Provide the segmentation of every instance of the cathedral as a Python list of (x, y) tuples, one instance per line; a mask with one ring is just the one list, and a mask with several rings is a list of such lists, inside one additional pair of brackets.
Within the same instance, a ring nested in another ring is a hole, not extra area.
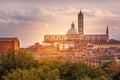
[(98, 42), (107, 42), (109, 39), (109, 33), (108, 28), (107, 26), (106, 33), (107, 34), (98, 35), (100, 34), (95, 35), (97, 34), (92, 35), (88, 35), (84, 34), (84, 16), (83, 12), (80, 11), (78, 14), (78, 31), (75, 27), (75, 25), (72, 21), (71, 27), (67, 32), (65, 35), (45, 35), (44, 38), (43, 45), (46, 46), (52, 46), (56, 47), (60, 50), (65, 50), (73, 47), (77, 47), (83, 45), (81, 44), (86, 44)]

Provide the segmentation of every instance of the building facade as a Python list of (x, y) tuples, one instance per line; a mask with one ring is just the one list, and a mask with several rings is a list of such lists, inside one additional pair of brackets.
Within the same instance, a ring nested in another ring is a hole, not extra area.
[(0, 38), (0, 54), (4, 53), (8, 53), (6, 52), (10, 49), (14, 49), (12, 50), (18, 51), (20, 48), (20, 43), (18, 39), (19, 38), (14, 37), (16, 38)]
[(84, 43), (85, 44), (91, 43), (94, 42), (107, 42), (107, 41), (109, 38), (108, 28), (107, 26), (106, 33), (107, 34), (104, 34), (100, 35), (102, 34), (98, 35), (94, 34), (95, 35), (88, 35), (84, 34), (84, 28), (83, 24), (84, 26), (83, 22), (84, 24), (83, 18), (84, 20), (83, 15), (83, 14), (80, 10), (80, 13), (78, 15), (78, 30), (75, 29), (75, 24), (73, 23), (71, 24), (71, 28), (69, 29), (65, 35), (45, 35), (44, 38), (44, 42), (43, 40), (44, 46), (52, 46), (56, 47), (60, 50), (65, 50), (72, 47), (76, 47)]

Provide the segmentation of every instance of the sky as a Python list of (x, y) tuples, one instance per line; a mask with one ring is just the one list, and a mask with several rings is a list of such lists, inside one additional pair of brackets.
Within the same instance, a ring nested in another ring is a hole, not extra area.
[(36, 43), (36, 42), (40, 42), (38, 43), (43, 44), (44, 39), (44, 35), (50, 34), (50, 35), (54, 34), (53, 35), (61, 34), (59, 35), (65, 35), (70, 28), (71, 23), (74, 22), (75, 24), (75, 28), (78, 29), (77, 16), (80, 11), (81, 10), (84, 14), (84, 33), (87, 34), (105, 34), (105, 32), (108, 24), (110, 34), (109, 32), (110, 39), (113, 39), (120, 40), (120, 15), (120, 0), (0, 0), (0, 37), (18, 37), (18, 38), (20, 42), (20, 47), (27, 47)]

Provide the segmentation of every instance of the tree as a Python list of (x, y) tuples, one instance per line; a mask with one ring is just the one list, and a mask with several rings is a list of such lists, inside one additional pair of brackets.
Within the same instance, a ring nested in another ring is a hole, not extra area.
[(105, 70), (105, 68), (110, 67), (108, 66), (112, 66), (110, 65), (114, 62), (112, 61), (107, 61), (103, 63), (101, 67), (101, 69)]
[(41, 66), (41, 67), (34, 69), (36, 68), (34, 68), (30, 70), (24, 69), (25, 70), (18, 69), (14, 70), (14, 71), (7, 74), (8, 75), (3, 76), (3, 80), (60, 80), (59, 77), (59, 70), (56, 69), (52, 70), (47, 66)]
[(109, 76), (110, 77), (114, 80), (119, 80), (120, 78), (120, 63), (117, 63), (113, 61), (108, 61), (110, 62), (105, 62), (102, 66), (101, 68), (106, 72)]
[(117, 77), (118, 75), (119, 77), (120, 69), (120, 63), (113, 62), (115, 63), (112, 63), (109, 67), (105, 68), (106, 73), (108, 74), (113, 78)]
[(95, 69), (91, 67), (87, 66), (87, 65), (80, 62), (81, 63), (75, 63), (67, 62), (63, 65), (62, 66), (60, 70), (60, 79), (63, 80), (101, 80), (99, 79), (103, 80), (107, 80), (105, 79), (109, 80), (108, 76), (100, 69)]
[(109, 80), (108, 76), (100, 69), (96, 69), (86, 65), (81, 62), (77, 63), (69, 62), (65, 62), (50, 60), (40, 61), (36, 60), (34, 56), (32, 54), (25, 51), (26, 52), (20, 52), (16, 53), (16, 52), (11, 50), (5, 55), (1, 55), (0, 58), (0, 80)]
[(39, 67), (39, 61), (34, 58), (33, 55), (25, 51), (26, 52), (20, 52), (16, 53), (15, 51), (11, 50), (10, 50), (6, 53), (8, 54), (2, 54), (0, 57), (0, 78), (1, 80), (3, 75), (4, 77), (6, 75), (13, 70), (18, 68), (23, 69), (28, 69), (35, 68)]

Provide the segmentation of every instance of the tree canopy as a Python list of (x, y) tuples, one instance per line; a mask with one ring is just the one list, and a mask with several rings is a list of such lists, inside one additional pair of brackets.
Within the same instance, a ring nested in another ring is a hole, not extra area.
[(58, 61), (50, 60), (41, 61), (36, 59), (35, 58), (31, 53), (24, 51), (25, 52), (20, 52), (16, 53), (16, 52), (11, 50), (6, 54), (4, 54), (0, 56), (0, 80), (110, 80), (103, 70), (99, 69), (96, 69), (86, 65), (81, 62), (77, 63), (67, 62)]

